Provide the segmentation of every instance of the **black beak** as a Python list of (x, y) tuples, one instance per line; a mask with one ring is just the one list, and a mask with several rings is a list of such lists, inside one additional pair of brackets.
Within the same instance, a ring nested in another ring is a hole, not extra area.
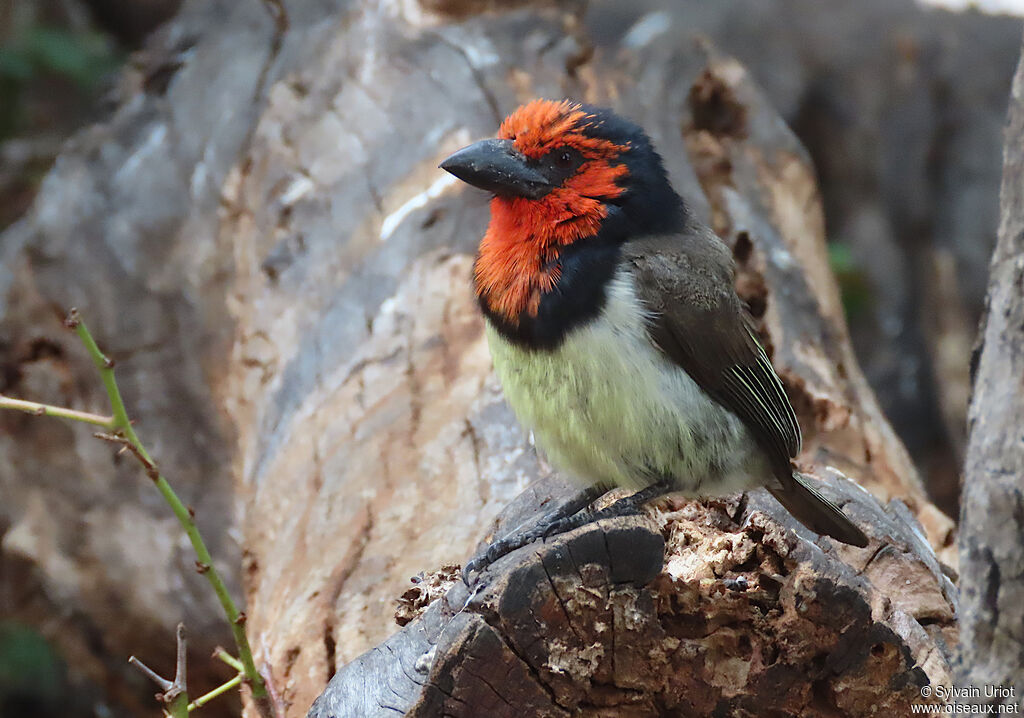
[(548, 193), (553, 185), (537, 170), (529, 166), (526, 157), (516, 150), (512, 140), (498, 139), (489, 139), (475, 143), (456, 152), (443, 161), (439, 167), (471, 185), (492, 192), (497, 195), (539, 199)]

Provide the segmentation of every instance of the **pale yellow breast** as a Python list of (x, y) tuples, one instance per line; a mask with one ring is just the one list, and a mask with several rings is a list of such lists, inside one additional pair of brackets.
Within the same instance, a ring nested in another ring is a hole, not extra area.
[(644, 327), (644, 310), (633, 289), (632, 277), (622, 270), (609, 285), (606, 307), (598, 319), (572, 331), (560, 347), (553, 351), (530, 350), (513, 345), (489, 325), (488, 338), (494, 364), (509, 403), (524, 426), (533, 431), (537, 444), (560, 471), (583, 482), (639, 488), (662, 476), (672, 477), (684, 493), (721, 494), (763, 483), (767, 477), (759, 451), (741, 421), (708, 397), (682, 369), (672, 363), (650, 342)]

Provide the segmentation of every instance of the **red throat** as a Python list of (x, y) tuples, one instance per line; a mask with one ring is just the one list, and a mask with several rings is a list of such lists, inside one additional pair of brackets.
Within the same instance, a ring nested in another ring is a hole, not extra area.
[(515, 140), (516, 148), (526, 156), (536, 158), (557, 148), (568, 147), (579, 151), (586, 160), (571, 177), (539, 200), (497, 197), (491, 201), (491, 222), (480, 245), (475, 267), (476, 292), (490, 309), (512, 324), (517, 324), (522, 311), (536, 317), (542, 295), (554, 288), (560, 276), (559, 254), (566, 246), (596, 234), (609, 210), (603, 200), (616, 197), (624, 191), (616, 181), (628, 173), (624, 163), (611, 163), (628, 147), (582, 133), (591, 118), (577, 105), (566, 102), (534, 101), (518, 109), (503, 122), (498, 137)]

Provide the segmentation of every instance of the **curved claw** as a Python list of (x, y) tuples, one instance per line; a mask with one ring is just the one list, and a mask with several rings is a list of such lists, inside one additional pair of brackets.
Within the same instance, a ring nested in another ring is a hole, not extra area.
[(536, 527), (530, 530), (507, 536), (490, 544), (483, 553), (476, 556), (466, 563), (462, 571), (463, 580), (469, 586), (474, 585), (470, 580), (472, 574), (479, 574), (492, 564), (512, 552), (538, 539), (547, 537), (547, 531), (542, 527)]
[(477, 556), (470, 560), (463, 566), (461, 574), (463, 582), (469, 587), (472, 588), (475, 583), (474, 573), (479, 574), (485, 566), (482, 565), (482, 557)]

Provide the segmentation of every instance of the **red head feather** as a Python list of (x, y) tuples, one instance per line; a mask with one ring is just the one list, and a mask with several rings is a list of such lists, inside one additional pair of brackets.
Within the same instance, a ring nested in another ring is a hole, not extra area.
[(517, 149), (528, 158), (538, 159), (550, 152), (567, 148), (577, 150), (585, 159), (577, 171), (543, 197), (535, 200), (519, 197), (495, 197), (491, 203), (491, 221), (480, 247), (475, 267), (476, 291), (495, 312), (514, 324), (523, 310), (536, 315), (542, 294), (553, 289), (559, 278), (558, 256), (563, 247), (596, 234), (609, 209), (600, 198), (613, 198), (624, 192), (616, 181), (628, 173), (624, 163), (611, 163), (628, 148), (605, 139), (587, 135), (585, 131), (593, 119), (578, 103), (535, 100), (515, 110), (501, 125), (498, 138), (513, 140)]

